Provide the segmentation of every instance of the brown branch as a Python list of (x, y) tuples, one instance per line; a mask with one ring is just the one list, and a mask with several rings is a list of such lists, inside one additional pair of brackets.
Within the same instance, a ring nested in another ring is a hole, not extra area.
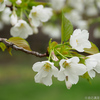
[(34, 55), (38, 57), (47, 57), (48, 55), (48, 53), (41, 54), (41, 53), (34, 51), (29, 51), (21, 47), (16, 46), (16, 45), (11, 42), (8, 42), (6, 38), (0, 38), (0, 42), (2, 42), (9, 48), (10, 47), (16, 50), (18, 50), (24, 52), (28, 54), (30, 54)]
[(6, 7), (10, 8), (11, 11), (13, 11), (13, 6), (11, 5), (6, 5)]

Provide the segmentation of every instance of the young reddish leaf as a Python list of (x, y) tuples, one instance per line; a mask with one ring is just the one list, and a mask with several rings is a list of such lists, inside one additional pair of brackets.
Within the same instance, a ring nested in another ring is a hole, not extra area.
[(30, 49), (30, 47), (28, 43), (25, 39), (18, 37), (11, 37), (11, 39), (10, 37), (8, 41), (13, 43), (14, 44), (19, 47), (21, 47), (29, 51), (33, 51)]
[(5, 51), (6, 47), (6, 45), (4, 43), (0, 42), (0, 49), (1, 47), (2, 51)]
[(95, 44), (91, 42), (92, 47), (90, 48), (85, 48), (84, 51), (85, 53), (94, 54), (99, 53), (99, 49), (98, 48)]

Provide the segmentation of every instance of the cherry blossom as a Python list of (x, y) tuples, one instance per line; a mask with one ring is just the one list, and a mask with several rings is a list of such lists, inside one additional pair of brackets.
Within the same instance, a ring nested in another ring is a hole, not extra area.
[(11, 35), (14, 37), (20, 37), (25, 39), (29, 36), (27, 35), (32, 35), (33, 34), (33, 30), (32, 29), (26, 21), (22, 20), (17, 20), (19, 21), (15, 24), (16, 25), (12, 27), (10, 31)]
[(5, 7), (5, 0), (0, 0), (0, 11), (3, 11)]
[(79, 76), (84, 74), (86, 71), (86, 66), (82, 64), (79, 63), (79, 58), (78, 57), (75, 57), (71, 58), (67, 60), (63, 59), (59, 62), (60, 66), (60, 70), (58, 74), (58, 80), (60, 81), (64, 81), (64, 79), (67, 85), (66, 78), (67, 77), (69, 78), (67, 79), (69, 83), (67, 84), (71, 83), (69, 84), (76, 84), (78, 82), (79, 78)]
[(5, 23), (3, 24), (8, 24), (6, 25), (10, 24), (10, 14), (13, 12), (9, 9), (11, 8), (5, 8), (1, 15), (1, 20)]
[(46, 85), (47, 86), (53, 85), (52, 84), (52, 76), (53, 74), (56, 78), (57, 77), (58, 71), (58, 69), (53, 65), (55, 64), (49, 61), (41, 61), (43, 62), (38, 62), (33, 65), (32, 69), (36, 72), (38, 72), (35, 76), (35, 82), (38, 83), (42, 83)]
[(31, 11), (30, 12), (29, 17), (31, 22), (30, 22), (33, 26), (38, 27), (41, 23), (42, 22), (46, 22), (51, 18), (52, 14), (52, 9), (50, 8), (45, 7), (44, 9), (43, 5), (39, 5), (37, 6), (33, 6)]
[(52, 6), (53, 9), (57, 11), (61, 10), (64, 6), (65, 4), (65, 0), (50, 0), (50, 2)]
[(11, 24), (14, 25), (17, 23), (18, 19), (16, 14), (15, 13), (11, 15), (10, 20)]
[(59, 39), (61, 35), (60, 36), (61, 33), (60, 26), (55, 26), (48, 24), (49, 25), (44, 25), (42, 28), (43, 33), (47, 35), (52, 38)]
[(91, 44), (88, 39), (89, 38), (89, 34), (87, 30), (82, 30), (82, 31), (79, 29), (78, 29), (74, 30), (74, 31), (70, 38), (70, 44), (72, 47), (73, 48), (80, 52), (83, 52), (84, 50), (84, 48), (91, 48)]
[(23, 2), (21, 0), (17, 0), (16, 3), (17, 4), (19, 5)]
[(95, 71), (98, 73), (100, 73), (100, 53), (99, 53), (92, 55), (88, 56), (88, 60), (87, 58), (86, 61), (85, 61), (88, 73), (91, 78), (95, 77), (96, 74)]

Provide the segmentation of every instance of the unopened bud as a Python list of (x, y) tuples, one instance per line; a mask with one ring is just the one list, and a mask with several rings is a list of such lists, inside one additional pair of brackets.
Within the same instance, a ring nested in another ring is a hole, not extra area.
[(54, 61), (58, 61), (59, 60), (56, 56), (53, 50), (51, 53), (51, 56)]
[(21, 0), (17, 0), (16, 3), (17, 4), (19, 5), (23, 2)]
[(17, 15), (16, 14), (12, 14), (10, 20), (11, 24), (14, 25), (17, 23)]
[(72, 85), (69, 81), (65, 81), (67, 89), (69, 89), (73, 86)]

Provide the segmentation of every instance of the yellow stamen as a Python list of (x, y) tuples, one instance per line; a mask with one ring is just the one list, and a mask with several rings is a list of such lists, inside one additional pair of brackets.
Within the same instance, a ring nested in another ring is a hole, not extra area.
[(33, 12), (32, 15), (35, 16), (37, 15), (37, 12)]
[(48, 63), (47, 63), (43, 66), (44, 68), (43, 69), (48, 72), (49, 72), (50, 68), (51, 70), (51, 65)]
[(70, 67), (68, 63), (66, 61), (63, 63), (63, 67), (65, 67), (63, 68)]
[(76, 40), (76, 41), (78, 45), (78, 40)]

